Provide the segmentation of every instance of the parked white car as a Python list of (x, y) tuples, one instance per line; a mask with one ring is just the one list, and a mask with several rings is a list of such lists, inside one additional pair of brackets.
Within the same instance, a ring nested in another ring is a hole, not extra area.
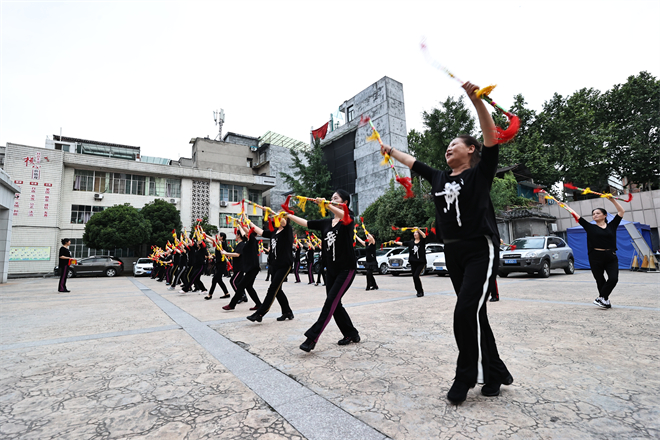
[(133, 265), (133, 272), (134, 276), (147, 275), (151, 275), (153, 268), (153, 263), (151, 259), (145, 258), (139, 258)]
[[(392, 275), (397, 276), (401, 273), (411, 273), (412, 271), (411, 266), (408, 260), (409, 256), (408, 248), (407, 247), (399, 254), (388, 258), (387, 268)], [(426, 246), (426, 252), (427, 264), (425, 273), (430, 273), (434, 272), (434, 262), (441, 254), (444, 255), (444, 245), (437, 243), (428, 243)]]
[(434, 259), (433, 264), (433, 272), (437, 274), (439, 276), (443, 276), (443, 277), (449, 273), (448, 269), (447, 268), (445, 256), (444, 252)]
[[(379, 269), (379, 273), (383, 275), (387, 274), (388, 270), (387, 261), (390, 256), (398, 255), (400, 253), (405, 250), (407, 251), (407, 247), (398, 247), (390, 248), (389, 247), (385, 248), (376, 250), (376, 258)], [(366, 272), (366, 257), (362, 257), (357, 260), (357, 272)]]

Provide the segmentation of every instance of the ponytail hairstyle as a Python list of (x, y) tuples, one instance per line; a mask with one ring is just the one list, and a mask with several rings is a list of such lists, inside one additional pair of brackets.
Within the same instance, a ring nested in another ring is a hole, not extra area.
[(63, 246), (66, 245), (67, 242), (70, 242), (70, 239), (66, 238), (62, 238), (64, 239), (61, 239), (61, 243)]
[(468, 135), (460, 135), (456, 137), (462, 140), (466, 146), (474, 146), (475, 150), (470, 160), (470, 167), (473, 168), (480, 162), (481, 158), (481, 154), (483, 146), (477, 139), (472, 136)]

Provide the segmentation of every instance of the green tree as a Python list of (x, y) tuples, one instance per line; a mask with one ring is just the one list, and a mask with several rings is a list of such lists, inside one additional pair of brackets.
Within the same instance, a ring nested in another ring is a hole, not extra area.
[(450, 142), (457, 136), (463, 134), (475, 135), (475, 120), (466, 106), (463, 95), (457, 100), (450, 96), (442, 103), (440, 108), (433, 109), (430, 113), (425, 111), (422, 113), (425, 128), (423, 134), (412, 129), (408, 136), (408, 148), (412, 155), (428, 165), (441, 170), (448, 169), (445, 157), (446, 150)]
[(643, 71), (638, 76), (630, 76), (626, 83), (616, 85), (609, 91), (604, 94), (604, 119), (610, 126), (611, 132), (610, 143), (608, 147), (613, 159), (614, 168), (618, 175), (649, 190), (660, 188), (660, 81), (647, 72)]
[(181, 226), (180, 213), (173, 204), (169, 203), (162, 199), (157, 199), (142, 208), (140, 212), (144, 218), (148, 220), (151, 224), (150, 239), (151, 244), (164, 248), (168, 241), (173, 242), (172, 230), (176, 230), (177, 236), (181, 233)]
[(391, 226), (404, 227), (418, 226), (432, 228), (435, 216), (434, 206), (429, 194), (430, 186), (416, 177), (413, 181), (415, 197), (404, 200), (405, 189), (391, 180), (387, 191), (366, 209), (362, 216), (369, 232), (373, 234), (377, 241), (383, 242), (392, 240), (398, 236), (405, 238), (413, 234), (409, 232), (393, 231)]
[(95, 249), (102, 249), (131, 248), (138, 253), (140, 246), (149, 242), (151, 227), (150, 222), (136, 209), (127, 203), (122, 205), (116, 205), (92, 216), (85, 226), (85, 230), (83, 236), (83, 242), (89, 247)]
[(548, 185), (561, 180), (569, 181), (581, 186), (589, 186), (593, 189), (607, 189), (607, 179), (613, 171), (612, 161), (607, 149), (607, 144), (610, 134), (610, 130), (603, 120), (603, 101), (598, 90), (584, 88), (566, 99), (556, 93), (551, 100), (545, 103), (543, 112), (538, 116), (536, 128), (544, 145), (546, 145), (550, 169), (544, 183)]
[[(292, 188), (294, 194), (313, 198), (317, 198), (321, 197), (329, 200), (332, 196), (333, 192), (331, 185), (331, 175), (323, 161), (323, 151), (320, 145), (320, 140), (317, 138), (311, 148), (305, 150), (299, 151), (292, 149), (291, 153), (293, 157), (293, 167), (295, 170), (293, 174), (281, 173), (280, 174), (288, 185)], [(321, 215), (315, 204), (310, 202), (306, 206), (305, 213), (302, 215), (307, 219), (320, 219)], [(294, 210), (297, 214), (301, 213), (300, 209), (296, 206)]]
[(496, 212), (501, 212), (511, 207), (517, 206), (528, 207), (533, 201), (517, 195), (517, 182), (515, 177), (512, 172), (506, 172), (503, 178), (494, 178), (490, 194), (493, 205)]

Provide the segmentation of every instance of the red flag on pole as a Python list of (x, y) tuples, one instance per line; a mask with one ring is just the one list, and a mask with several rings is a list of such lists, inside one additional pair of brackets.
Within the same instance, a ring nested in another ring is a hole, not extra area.
[(312, 134), (313, 138), (317, 138), (324, 139), (327, 134), (329, 122), (326, 122), (324, 125), (319, 128), (315, 130), (312, 130)]

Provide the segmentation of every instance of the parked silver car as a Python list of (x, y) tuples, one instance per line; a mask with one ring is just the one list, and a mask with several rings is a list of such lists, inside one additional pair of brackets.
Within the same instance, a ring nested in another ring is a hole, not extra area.
[(506, 277), (509, 273), (518, 272), (526, 272), (530, 274), (538, 273), (539, 276), (545, 278), (549, 277), (551, 269), (563, 268), (566, 274), (574, 274), (574, 257), (572, 249), (561, 238), (553, 236), (542, 236), (540, 237), (525, 237), (514, 240), (505, 251), (500, 251), (500, 262), (498, 273), (501, 277)]
[[(388, 273), (387, 261), (390, 256), (396, 255), (407, 249), (407, 247), (396, 247), (392, 248), (386, 247), (388, 248), (378, 249), (376, 251), (376, 258), (380, 274), (384, 275)], [(357, 272), (366, 272), (366, 257), (362, 257), (357, 260)]]

